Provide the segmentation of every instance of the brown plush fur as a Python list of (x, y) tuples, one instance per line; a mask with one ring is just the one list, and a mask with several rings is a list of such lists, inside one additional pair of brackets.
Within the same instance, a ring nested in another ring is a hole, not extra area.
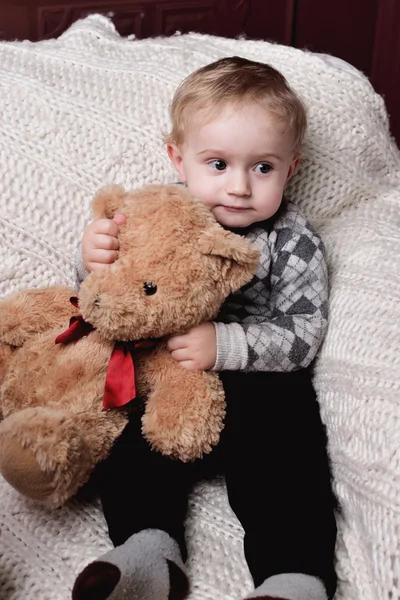
[[(51, 506), (61, 505), (87, 480), (95, 465), (106, 457), (114, 441), (126, 424), (127, 408), (104, 411), (102, 407), (106, 370), (115, 342), (153, 338), (160, 340), (153, 350), (140, 350), (135, 354), (136, 380), (139, 395), (147, 398), (142, 431), (155, 449), (181, 460), (191, 460), (208, 452), (218, 441), (223, 422), (225, 407), (222, 387), (216, 373), (185, 370), (172, 359), (165, 345), (165, 337), (215, 317), (226, 296), (250, 280), (257, 266), (259, 255), (245, 240), (219, 226), (203, 204), (190, 198), (187, 191), (179, 186), (151, 186), (128, 194), (116, 185), (98, 194), (93, 203), (94, 217), (112, 217), (117, 211), (127, 214), (127, 224), (121, 228), (119, 259), (103, 270), (90, 274), (81, 286), (79, 297), (79, 311), (97, 330), (70, 344), (55, 344), (55, 337), (67, 328), (69, 318), (78, 312), (69, 302), (74, 290), (61, 286), (25, 291), (11, 296), (0, 303), (0, 405), (5, 419), (0, 425), (0, 471), (13, 486), (27, 496)], [(144, 283), (157, 285), (156, 294), (145, 295)]]

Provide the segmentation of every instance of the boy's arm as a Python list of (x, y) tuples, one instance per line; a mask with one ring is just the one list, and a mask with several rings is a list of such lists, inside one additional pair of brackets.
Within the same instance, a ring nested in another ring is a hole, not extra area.
[(251, 288), (245, 291), (248, 296), (259, 293), (261, 288), (266, 295), (265, 314), (262, 314), (262, 304), (258, 304), (254, 315), (250, 317), (248, 312), (242, 323), (215, 323), (217, 339), (217, 359), (213, 370), (276, 371), (291, 371), (309, 366), (316, 354), (324, 337), (327, 323), (328, 281), (323, 245), (318, 235), (309, 230), (303, 234), (299, 233), (293, 234), (278, 252), (274, 252), (269, 282), (270, 293), (267, 289), (267, 283), (257, 277), (253, 280)]

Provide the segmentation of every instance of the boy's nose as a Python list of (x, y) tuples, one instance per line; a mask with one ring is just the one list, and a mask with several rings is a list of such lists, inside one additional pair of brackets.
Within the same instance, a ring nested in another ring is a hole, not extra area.
[(228, 191), (227, 189), (229, 195), (245, 197), (250, 195), (250, 187), (248, 178), (245, 173), (237, 173), (232, 175), (228, 183)]

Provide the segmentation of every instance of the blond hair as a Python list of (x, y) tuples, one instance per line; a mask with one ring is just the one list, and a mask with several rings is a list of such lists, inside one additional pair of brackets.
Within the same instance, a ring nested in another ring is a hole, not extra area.
[(292, 89), (282, 74), (270, 65), (245, 59), (241, 57), (233, 56), (216, 61), (197, 70), (184, 79), (178, 87), (174, 95), (170, 109), (170, 115), (172, 123), (171, 132), (166, 137), (166, 142), (175, 144), (179, 146), (184, 142), (186, 133), (190, 128), (193, 115), (200, 111), (206, 111), (208, 118), (213, 118), (218, 110), (226, 104), (240, 105), (246, 102), (256, 102), (265, 107), (279, 119), (287, 123), (293, 132), (294, 140), (294, 154), (299, 155), (307, 124), (306, 110), (302, 101)]

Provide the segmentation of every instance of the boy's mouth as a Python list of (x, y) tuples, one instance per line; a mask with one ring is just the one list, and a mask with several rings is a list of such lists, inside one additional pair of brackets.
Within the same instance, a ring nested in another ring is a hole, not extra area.
[(247, 207), (241, 207), (227, 206), (222, 207), (229, 212), (242, 212), (248, 210)]

